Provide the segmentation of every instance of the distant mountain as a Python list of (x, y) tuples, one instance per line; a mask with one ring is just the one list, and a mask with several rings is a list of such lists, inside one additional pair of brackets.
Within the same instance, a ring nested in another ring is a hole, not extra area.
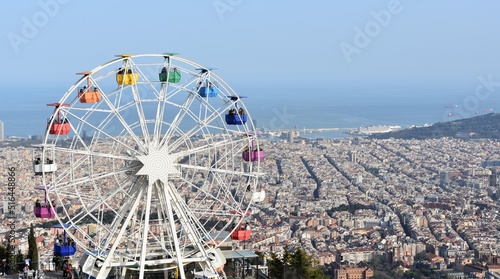
[(425, 127), (416, 127), (380, 134), (371, 135), (370, 138), (386, 139), (388, 138), (411, 139), (428, 139), (446, 137), (476, 139), (481, 138), (500, 139), (500, 113), (491, 113), (482, 115), (466, 119), (462, 119), (448, 122), (441, 122)]

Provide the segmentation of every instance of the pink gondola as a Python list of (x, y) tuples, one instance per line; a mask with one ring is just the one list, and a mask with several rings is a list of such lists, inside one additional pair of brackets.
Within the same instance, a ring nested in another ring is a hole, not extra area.
[(34, 213), (35, 217), (45, 219), (51, 219), (55, 217), (55, 203), (50, 203), (47, 196), (46, 191), (44, 186), (35, 186), (36, 191), (37, 190), (43, 190), (44, 192), (44, 202), (40, 202), (37, 200), (36, 204), (35, 202)]

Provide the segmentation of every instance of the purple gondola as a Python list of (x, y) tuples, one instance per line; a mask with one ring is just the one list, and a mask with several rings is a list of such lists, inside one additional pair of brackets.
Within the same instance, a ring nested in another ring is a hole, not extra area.
[(50, 203), (47, 196), (45, 187), (43, 186), (35, 186), (36, 191), (37, 190), (43, 190), (44, 192), (44, 202), (40, 202), (37, 200), (36, 204), (35, 202), (34, 213), (35, 217), (45, 219), (51, 219), (55, 217), (55, 203)]
[(242, 156), (245, 161), (251, 161), (253, 162), (258, 161), (262, 161), (264, 158), (265, 157), (264, 152), (263, 150), (257, 151), (259, 150), (255, 150), (251, 151), (248, 150), (244, 151), (243, 150)]
[[(264, 151), (261, 146), (257, 145), (258, 146), (254, 146), (254, 142), (252, 139), (251, 147), (247, 147), (243, 150), (242, 155), (243, 159), (246, 161), (250, 161), (254, 162), (263, 160), (265, 156)], [(251, 133), (249, 133), (249, 136), (251, 136)]]

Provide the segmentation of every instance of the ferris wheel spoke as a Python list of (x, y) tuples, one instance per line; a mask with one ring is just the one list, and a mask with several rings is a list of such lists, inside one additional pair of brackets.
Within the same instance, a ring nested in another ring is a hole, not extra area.
[[(84, 219), (90, 217), (98, 223), (102, 224), (102, 220), (99, 220), (99, 216), (95, 216), (91, 213), (96, 211), (100, 212), (103, 211), (98, 209), (104, 205), (108, 208), (112, 208), (107, 202), (111, 200), (113, 196), (114, 196), (120, 191), (116, 190), (112, 192), (105, 195), (101, 195), (101, 199), (98, 197), (94, 197), (89, 205), (84, 203), (86, 211), (82, 211), (82, 214), (78, 214), (74, 216), (74, 220), (78, 223), (83, 222)], [(128, 209), (127, 203), (133, 200), (133, 197), (136, 197), (136, 199), (140, 199), (142, 188), (139, 181), (132, 188), (130, 192), (131, 193), (128, 199), (125, 199), (125, 203), (122, 209)], [(113, 231), (108, 228), (104, 228), (107, 233), (107, 237), (105, 239), (109, 240), (112, 236), (111, 232)], [(103, 243), (99, 243), (100, 247)], [(106, 197), (103, 200), (102, 197)], [(115, 225), (116, 223), (116, 217), (115, 219)]]
[[(126, 217), (124, 222), (122, 224), (121, 220), (115, 219), (112, 231), (116, 231), (120, 223), (123, 226), (119, 230), (117, 236), (116, 234), (116, 239), (118, 240), (122, 239), (124, 235), (128, 228), (125, 224), (129, 224), (133, 217), (138, 207), (142, 197), (143, 193), (143, 187), (134, 187), (134, 189), (137, 193), (131, 207), (129, 207), (131, 202), (126, 203), (122, 208), (122, 213), (124, 213), (128, 210), (129, 211)], [(110, 251), (104, 261), (103, 265), (106, 266), (110, 265), (110, 263), (115, 251), (120, 243), (121, 242), (116, 240), (111, 247)], [(110, 242), (114, 235), (109, 235), (108, 240), (105, 246), (106, 248), (109, 244), (109, 240)], [(124, 216), (120, 214), (119, 216)]]
[[(163, 187), (164, 191), (161, 195), (163, 196), (165, 204), (164, 203), (165, 209), (164, 213), (168, 220), (170, 220), (167, 232), (170, 231), (171, 242), (169, 244), (172, 249), (173, 255), (174, 253), (178, 260), (184, 257), (180, 246), (180, 242), (176, 232), (176, 225), (174, 221), (174, 209), (172, 205), (172, 202), (175, 197), (171, 195), (168, 190), (169, 187)], [(182, 266), (182, 261), (176, 263), (180, 271)], [(182, 226), (182, 216), (180, 216), (180, 221)]]
[[(207, 144), (187, 150), (179, 152), (174, 154), (177, 158), (186, 158), (186, 157), (198, 154), (203, 155), (209, 154), (213, 154), (214, 158), (214, 162), (209, 166), (201, 168), (200, 166), (196, 166), (197, 168), (206, 170), (211, 171), (216, 171), (221, 170), (215, 166), (222, 167), (227, 167), (230, 162), (234, 164), (234, 160), (233, 153), (242, 153), (242, 145), (238, 142), (245, 142), (245, 140), (239, 140), (231, 141), (227, 140), (223, 140), (216, 143), (211, 143)], [(181, 168), (187, 166), (186, 164), (180, 164)], [(242, 172), (237, 172), (240, 174), (245, 174)], [(234, 171), (233, 174), (237, 174)]]
[[(71, 181), (67, 183), (61, 184), (55, 184), (58, 186), (51, 186), (49, 191), (57, 191), (59, 195), (64, 195), (68, 197), (73, 197), (76, 191), (79, 195), (78, 196), (82, 204), (93, 203), (99, 199), (101, 195), (97, 194), (91, 195), (86, 188), (81, 188), (87, 185), (95, 190), (94, 191), (98, 193), (100, 192), (98, 188), (97, 181), (95, 181), (88, 179), (85, 182), (83, 179), (80, 181)], [(115, 188), (109, 197), (111, 197), (120, 191), (128, 196), (127, 191), (128, 188), (125, 184), (128, 179), (132, 184), (135, 179), (128, 178), (119, 182), (124, 185), (116, 188)], [(124, 189), (125, 186), (127, 189)], [(83, 190), (83, 192), (80, 191)]]
[[(130, 167), (124, 167), (126, 168), (108, 170), (99, 172), (95, 172), (91, 173), (87, 176), (82, 177), (78, 178), (73, 178), (68, 180), (68, 176), (70, 176), (73, 171), (69, 171), (62, 176), (58, 176), (56, 182), (58, 190), (63, 190), (67, 188), (74, 187), (88, 183), (95, 182), (93, 181), (103, 180), (107, 178), (116, 176), (118, 174), (125, 173), (133, 169)], [(66, 181), (68, 182), (63, 182)]]
[[(112, 111), (116, 118), (131, 137), (135, 140), (136, 144), (140, 145), (142, 142), (130, 127), (127, 123), (126, 121), (121, 114), (119, 110), (111, 101), (107, 96), (103, 94), (103, 99)], [(121, 98), (116, 98), (119, 99)]]
[[(182, 141), (187, 138), (191, 138), (193, 136), (197, 133), (209, 127), (216, 127), (210, 125), (211, 122), (216, 120), (223, 112), (222, 109), (224, 108), (218, 108), (221, 110), (215, 110), (210, 114), (203, 117), (195, 115), (185, 108), (183, 116), (189, 114), (192, 118), (198, 124), (188, 131), (181, 137), (169, 145), (171, 150), (175, 150)], [(169, 136), (165, 135), (163, 142), (167, 142), (171, 140), (173, 133), (168, 133)], [(175, 125), (171, 125), (170, 128), (174, 127), (178, 127), (180, 121)], [(193, 93), (195, 94), (190, 94), (191, 98), (195, 98), (197, 93)], [(209, 102), (203, 101), (205, 105), (209, 106)]]
[(186, 232), (186, 236), (188, 237), (190, 241), (199, 251), (203, 251), (203, 241), (201, 240), (208, 238), (208, 233), (204, 229), (199, 220), (195, 219), (192, 214), (191, 210), (180, 196), (176, 190), (175, 192), (175, 186), (171, 183), (169, 183), (169, 187), (165, 187), (170, 198), (172, 208), (172, 212), (174, 212), (179, 216), (179, 220), (182, 226)]
[[(112, 153), (105, 153), (97, 152), (88, 148), (80, 150), (77, 150), (60, 147), (55, 147), (54, 149), (55, 151), (60, 153), (67, 154), (82, 155), (92, 157), (98, 157), (110, 159), (114, 159), (126, 161), (133, 161), (134, 159), (130, 157), (111, 154)], [(126, 147), (128, 146), (124, 145), (122, 146)]]
[(175, 116), (165, 134), (160, 142), (160, 146), (164, 145), (165, 143), (169, 141), (171, 137), (175, 134), (176, 130), (177, 129), (184, 118), (189, 112), (189, 108), (197, 97), (193, 94), (189, 94), (186, 98), (184, 102), (179, 108), (179, 110)]
[(144, 136), (145, 145), (148, 145), (151, 140), (148, 135), (149, 135), (148, 128), (146, 122), (146, 117), (145, 117), (143, 105), (141, 97), (139, 95), (139, 91), (136, 84), (132, 88), (133, 96), (136, 109), (139, 120), (140, 125), (142, 132), (143, 138)]
[[(129, 150), (134, 150), (133, 148), (125, 144), (116, 137), (110, 134), (103, 130), (103, 126), (104, 127), (109, 124), (113, 117), (113, 114), (108, 114), (104, 120), (103, 118), (103, 120), (99, 126), (96, 126), (85, 119), (77, 115), (70, 112), (72, 116), (79, 120), (81, 124), (79, 125), (86, 125), (96, 131), (96, 133), (103, 134), (101, 135), (106, 136), (107, 139), (112, 140), (112, 141), (122, 145), (124, 147)], [(79, 135), (75, 133), (75, 137), (76, 135), (79, 139), (79, 142), (83, 145), (85, 149), (89, 149), (89, 148), (85, 142)]]
[(243, 177), (254, 178), (260, 177), (263, 173), (253, 172), (248, 172), (240, 171), (225, 169), (216, 168), (199, 166), (184, 164), (178, 164), (178, 166), (182, 169), (190, 169), (202, 171), (212, 173), (217, 173), (227, 175), (239, 176)]
[(168, 87), (168, 83), (163, 83), (161, 86), (159, 94), (160, 94), (158, 97), (159, 101), (157, 104), (155, 122), (154, 130), (153, 135), (153, 142), (159, 142), (160, 136), (162, 130), (163, 118), (162, 116), (164, 115), (166, 103), (166, 94)]
[[(178, 158), (186, 157), (187, 156), (196, 154), (200, 154), (220, 148), (237, 144), (237, 142), (232, 142), (226, 139), (222, 141), (214, 143), (210, 143), (200, 146), (192, 148), (188, 150), (180, 151), (176, 153), (171, 154)], [(170, 147), (173, 148), (175, 147)]]
[[(173, 245), (175, 242), (176, 232), (176, 228), (168, 224), (175, 224), (175, 219), (174, 221), (173, 216), (169, 216), (167, 204), (167, 198), (165, 193), (164, 188), (162, 183), (155, 183), (156, 189), (156, 197), (160, 203), (158, 204), (159, 208), (158, 210), (159, 216), (159, 226), (162, 228), (167, 228), (164, 230), (160, 230), (160, 244), (163, 251), (170, 257), (174, 256), (170, 251), (175, 251), (175, 247)], [(170, 239), (175, 240), (173, 241), (168, 241), (166, 245), (166, 239)]]
[[(187, 179), (181, 178), (181, 179), (193, 188), (196, 188), (199, 193), (198, 196), (202, 196), (204, 198), (202, 199), (207, 199), (212, 201), (216, 201), (222, 205), (222, 206), (226, 206), (230, 208), (234, 207), (233, 203), (236, 203), (230, 192), (230, 191), (229, 187), (220, 187), (222, 192), (223, 193), (217, 196), (216, 196), (209, 192), (204, 189), (204, 187), (199, 187), (197, 186)], [(207, 208), (203, 208), (203, 210), (210, 210)], [(223, 199), (220, 198), (222, 195)]]
[(139, 278), (142, 279), (144, 278), (144, 272), (146, 264), (145, 262), (146, 260), (147, 243), (149, 230), (149, 222), (151, 209), (151, 205), (152, 189), (153, 185), (152, 183), (148, 183), (146, 193), (146, 202), (145, 206), (146, 206), (144, 223), (143, 228), (143, 234), (141, 246), (140, 268)]

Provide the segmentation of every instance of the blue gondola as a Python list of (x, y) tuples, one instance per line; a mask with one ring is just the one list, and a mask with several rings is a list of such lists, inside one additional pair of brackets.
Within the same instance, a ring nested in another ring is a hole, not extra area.
[[(72, 227), (72, 225), (66, 224), (64, 224), (63, 238), (62, 241), (56, 241), (54, 245), (54, 255), (60, 257), (68, 257), (74, 255), (76, 252), (76, 244), (73, 242), (69, 241), (68, 236), (67, 238), (66, 230)], [(62, 226), (58, 224), (53, 227), (54, 228), (63, 228), (63, 226)]]
[(219, 91), (217, 87), (209, 80), (209, 72), (215, 69), (213, 68), (198, 68), (195, 70), (200, 70), (200, 81), (197, 86), (198, 86), (196, 90), (201, 97), (215, 97), (217, 96)]
[(230, 109), (228, 113), (228, 114), (225, 115), (225, 118), (226, 124), (231, 125), (242, 125), (246, 123), (248, 118), (248, 117), (243, 108), (238, 108), (238, 106), (237, 101), (241, 98), (246, 98), (243, 96), (228, 96), (229, 99), (234, 102), (234, 106), (235, 108)]
[(202, 97), (216, 97), (218, 94), (218, 88), (213, 85), (209, 85), (211, 86), (203, 86), (198, 89), (198, 94)]
[(245, 114), (241, 115), (237, 114), (226, 114), (225, 116), (225, 120), (228, 125), (242, 125), (246, 123), (247, 121), (247, 115)]
[(61, 245), (57, 246), (56, 244), (54, 247), (54, 255), (57, 256), (64, 257), (68, 257), (74, 255), (76, 252), (76, 244), (72, 244), (72, 245), (63, 246)]

